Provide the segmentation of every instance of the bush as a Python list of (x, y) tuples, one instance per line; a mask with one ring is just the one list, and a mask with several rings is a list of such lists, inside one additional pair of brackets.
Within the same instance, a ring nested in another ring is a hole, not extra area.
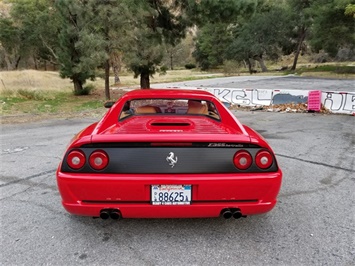
[(192, 69), (196, 68), (196, 65), (192, 63), (189, 63), (185, 65), (185, 68), (188, 69)]
[(235, 61), (228, 60), (224, 62), (223, 68), (223, 72), (225, 76), (231, 76), (229, 75), (239, 74), (240, 70), (239, 72), (240, 65)]
[(164, 75), (167, 73), (168, 67), (166, 65), (162, 65), (164, 66), (161, 66), (159, 71), (160, 73), (160, 75)]
[(78, 96), (89, 95), (91, 92), (92, 91), (96, 88), (95, 87), (93, 84), (89, 84), (85, 86), (84, 86), (82, 90), (78, 92), (74, 91), (74, 95)]
[(324, 52), (325, 51), (321, 51), (317, 54), (315, 54), (311, 56), (311, 61), (315, 63), (325, 63), (330, 61), (330, 59), (329, 54)]
[(342, 48), (340, 49), (339, 49), (335, 59), (338, 61), (342, 62), (345, 61), (351, 61), (355, 60), (355, 50), (354, 50), (347, 48)]

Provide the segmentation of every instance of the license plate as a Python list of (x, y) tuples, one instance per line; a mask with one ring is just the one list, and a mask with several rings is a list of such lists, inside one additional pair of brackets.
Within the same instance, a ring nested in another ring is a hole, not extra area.
[(151, 188), (151, 201), (153, 205), (187, 205), (191, 203), (191, 185), (152, 185)]

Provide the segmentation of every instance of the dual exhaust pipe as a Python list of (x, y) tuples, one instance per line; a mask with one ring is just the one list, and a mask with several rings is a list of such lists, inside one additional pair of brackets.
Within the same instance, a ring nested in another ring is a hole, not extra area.
[(246, 217), (246, 215), (243, 215), (240, 209), (238, 208), (226, 208), (221, 211), (221, 216), (226, 219), (229, 219), (233, 217), (234, 219), (238, 219), (242, 217)]
[(122, 218), (121, 212), (117, 209), (102, 209), (100, 212), (100, 218), (104, 220), (108, 219), (109, 218), (116, 220), (120, 219), (121, 218)]
[[(240, 209), (238, 208), (226, 208), (221, 211), (221, 216), (226, 219), (229, 219), (233, 217), (234, 219), (238, 219), (242, 217), (246, 217), (246, 215), (243, 215)], [(100, 212), (100, 218), (104, 220), (110, 218), (114, 220), (117, 220), (122, 218), (121, 212), (117, 209), (102, 209)]]

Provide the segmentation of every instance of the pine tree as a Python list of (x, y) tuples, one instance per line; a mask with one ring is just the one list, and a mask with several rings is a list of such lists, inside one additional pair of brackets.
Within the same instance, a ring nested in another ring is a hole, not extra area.
[(191, 25), (187, 14), (190, 6), (190, 0), (172, 0), (168, 1), (160, 0), (137, 0), (139, 8), (137, 12), (136, 22), (132, 30), (133, 36), (132, 42), (126, 47), (125, 60), (133, 72), (135, 77), (140, 77), (140, 82), (141, 88), (150, 88), (150, 77), (157, 72), (161, 70), (159, 66), (162, 62), (166, 44), (174, 45), (185, 36), (187, 26)]
[(93, 12), (89, 1), (56, 0), (56, 7), (59, 13), (61, 23), (60, 28), (59, 35), (58, 60), (60, 64), (60, 73), (61, 77), (71, 79), (74, 85), (74, 94), (79, 95), (88, 93), (83, 87), (87, 79), (95, 79), (95, 72), (98, 66), (102, 64), (106, 57), (106, 52), (103, 48), (105, 47), (105, 42), (101, 37), (100, 33), (94, 29), (92, 23), (98, 15)]

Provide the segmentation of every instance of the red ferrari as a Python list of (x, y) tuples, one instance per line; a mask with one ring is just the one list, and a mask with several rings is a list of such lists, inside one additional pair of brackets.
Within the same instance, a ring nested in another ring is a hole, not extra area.
[(57, 171), (57, 181), (64, 208), (71, 214), (114, 219), (125, 218), (179, 218), (212, 217), (237, 218), (268, 212), (275, 206), (281, 184), (282, 174), (272, 150), (266, 141), (255, 131), (239, 122), (233, 114), (212, 94), (199, 90), (165, 90), (152, 89), (131, 91), (122, 96), (108, 111), (100, 121), (89, 126), (76, 135), (71, 142)]

